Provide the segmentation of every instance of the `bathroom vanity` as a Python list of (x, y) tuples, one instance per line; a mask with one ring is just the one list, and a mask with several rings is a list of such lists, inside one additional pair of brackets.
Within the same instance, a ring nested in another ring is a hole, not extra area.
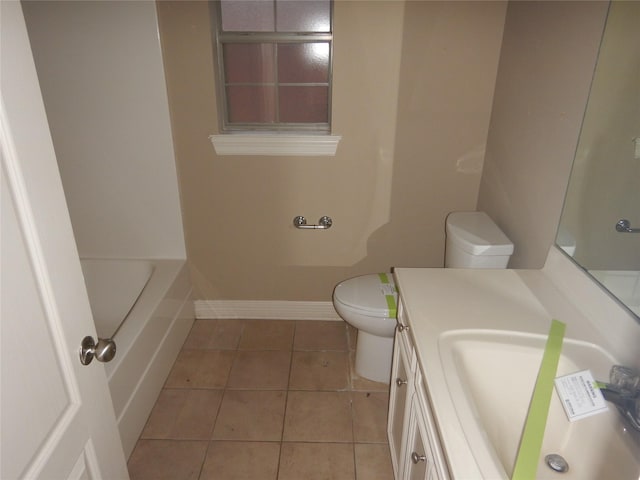
[[(389, 442), (396, 479), (507, 479), (511, 476), (521, 434), (552, 318), (567, 324), (557, 375), (564, 375), (587, 369), (599, 380), (608, 381), (610, 366), (617, 363), (640, 368), (640, 326), (633, 315), (619, 305), (554, 246), (542, 270), (414, 269), (397, 268), (394, 272), (399, 292), (398, 329), (395, 338), (388, 423)], [(631, 429), (612, 404), (606, 412), (572, 422), (568, 421), (559, 398), (553, 391), (536, 478), (561, 478), (545, 462), (545, 456), (552, 453), (562, 455), (569, 465), (569, 471), (562, 474), (561, 479), (618, 478), (637, 478), (640, 471), (640, 435)]]
[(405, 311), (401, 303), (398, 315), (399, 328), (395, 338), (391, 377), (392, 381), (390, 396), (388, 424), (388, 436), (395, 478), (442, 480), (449, 478), (448, 471), (441, 447), (440, 440), (422, 378), (421, 370), (418, 366), (414, 342), (410, 339)]

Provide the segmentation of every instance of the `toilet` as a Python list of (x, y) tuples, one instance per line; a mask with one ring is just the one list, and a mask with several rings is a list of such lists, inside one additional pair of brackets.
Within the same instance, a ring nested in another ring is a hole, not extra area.
[[(359, 376), (378, 382), (389, 383), (396, 317), (397, 294), (392, 274), (368, 274), (343, 281), (334, 288), (333, 301), (335, 309), (341, 318), (358, 330), (355, 365), (356, 372)], [(446, 235), (445, 268), (506, 268), (510, 257), (513, 252), (513, 244), (485, 212), (453, 212), (448, 215), (446, 221)]]

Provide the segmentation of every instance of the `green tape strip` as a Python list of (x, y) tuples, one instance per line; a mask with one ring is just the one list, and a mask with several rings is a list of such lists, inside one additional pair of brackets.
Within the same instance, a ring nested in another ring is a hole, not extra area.
[(554, 382), (560, 357), (566, 325), (562, 322), (553, 319), (547, 340), (541, 365), (538, 374), (518, 452), (516, 459), (512, 480), (535, 480), (540, 453), (550, 405)]
[[(393, 295), (385, 295), (387, 306), (389, 311), (389, 315), (392, 319), (397, 317), (397, 306), (396, 301)], [(389, 284), (391, 283), (386, 273), (379, 273), (378, 275), (382, 284)]]
[(390, 318), (397, 318), (397, 307), (395, 299), (393, 295), (385, 295), (386, 300)]

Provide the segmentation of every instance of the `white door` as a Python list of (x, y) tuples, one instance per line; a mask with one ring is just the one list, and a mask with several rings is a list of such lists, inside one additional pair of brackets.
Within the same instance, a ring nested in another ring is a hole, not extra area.
[(1, 375), (1, 415), (0, 478), (7, 480), (17, 478), (40, 479), (127, 479), (128, 475), (103, 365), (95, 361), (86, 367), (80, 364), (78, 351), (83, 336), (96, 334), (50, 135), (20, 3), (2, 0), (0, 5), (0, 154), (2, 167), (0, 177), (1, 213), (1, 312), (0, 335)]

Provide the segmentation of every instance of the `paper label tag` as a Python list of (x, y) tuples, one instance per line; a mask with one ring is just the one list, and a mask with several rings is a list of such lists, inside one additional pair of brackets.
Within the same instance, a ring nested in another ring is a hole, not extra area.
[(394, 295), (396, 292), (395, 286), (392, 284), (381, 284), (380, 286), (382, 291), (384, 295)]
[(566, 414), (569, 421), (574, 421), (603, 412), (608, 410), (607, 404), (592, 375), (589, 370), (582, 371), (558, 377), (554, 381), (556, 391), (560, 399)]

